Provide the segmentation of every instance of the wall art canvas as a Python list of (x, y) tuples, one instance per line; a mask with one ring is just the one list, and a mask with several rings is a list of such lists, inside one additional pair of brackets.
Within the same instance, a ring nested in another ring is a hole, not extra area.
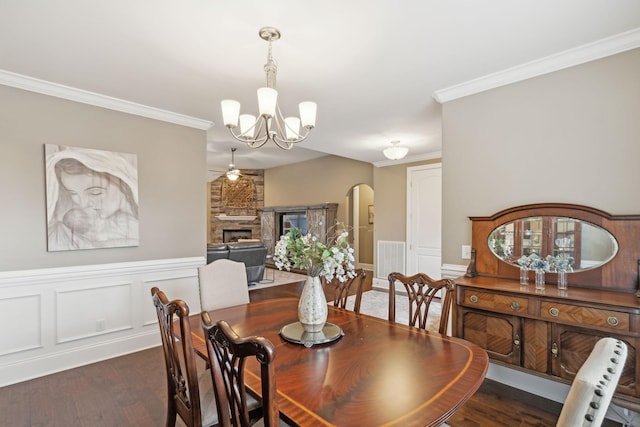
[(137, 155), (133, 154), (49, 144), (45, 144), (45, 157), (48, 247), (48, 251), (56, 251), (139, 246)]

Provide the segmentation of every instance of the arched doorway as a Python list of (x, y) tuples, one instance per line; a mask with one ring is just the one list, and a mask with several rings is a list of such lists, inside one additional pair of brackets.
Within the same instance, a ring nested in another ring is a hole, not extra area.
[(351, 230), (350, 235), (352, 239), (351, 243), (354, 249), (355, 261), (356, 268), (362, 268), (366, 270), (373, 270), (374, 263), (373, 259), (374, 257), (374, 191), (369, 185), (363, 184), (359, 184), (352, 187), (346, 196), (346, 201), (347, 213), (346, 217), (348, 226)]

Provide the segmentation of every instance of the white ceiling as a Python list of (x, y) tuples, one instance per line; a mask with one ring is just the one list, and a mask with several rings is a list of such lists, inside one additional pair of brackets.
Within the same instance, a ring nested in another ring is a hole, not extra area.
[[(640, 46), (640, 0), (309, 0), (234, 0), (93, 0), (0, 0), (0, 70), (5, 70), (0, 82), (5, 84), (20, 75), (195, 118), (200, 128), (214, 124), (208, 132), (208, 168), (223, 171), (230, 161), (230, 147), (237, 147), (236, 165), (241, 168), (268, 168), (331, 154), (383, 165), (387, 163), (381, 152), (395, 138), (410, 149), (408, 161), (438, 156), (441, 149), (441, 109), (433, 94), (448, 99), (540, 73)], [(220, 99), (239, 99), (245, 112), (257, 112), (256, 89), (264, 84), (263, 66), (266, 60), (267, 44), (258, 37), (259, 28), (272, 25), (280, 30), (283, 38), (273, 44), (273, 55), (278, 64), (279, 103), (284, 113), (297, 114), (297, 102), (313, 99), (318, 105), (317, 125), (308, 139), (287, 152), (271, 146), (253, 150), (232, 139), (221, 122)]]

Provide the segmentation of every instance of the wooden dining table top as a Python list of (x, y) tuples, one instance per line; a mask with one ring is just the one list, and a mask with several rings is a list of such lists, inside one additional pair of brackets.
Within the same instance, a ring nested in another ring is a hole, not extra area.
[[(482, 348), (470, 342), (338, 308), (330, 307), (327, 321), (339, 326), (345, 334), (335, 342), (307, 347), (284, 340), (279, 334), (282, 327), (297, 321), (297, 298), (278, 298), (210, 311), (213, 320), (226, 320), (239, 336), (262, 335), (274, 344), (276, 352), (275, 363), (278, 405), (281, 413), (287, 421), (304, 426), (437, 426), (448, 419), (462, 404), (474, 394), (483, 381), (488, 367), (488, 355)], [(200, 315), (190, 318), (193, 345), (197, 353), (206, 359), (207, 355)], [(251, 392), (260, 396), (260, 371), (257, 361), (247, 361), (245, 383)]]

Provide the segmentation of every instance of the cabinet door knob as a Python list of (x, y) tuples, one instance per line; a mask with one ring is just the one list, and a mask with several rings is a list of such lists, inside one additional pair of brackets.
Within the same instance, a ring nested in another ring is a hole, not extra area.
[(553, 357), (557, 357), (559, 352), (558, 349), (557, 343), (554, 342), (552, 345), (551, 352), (553, 356)]
[(477, 303), (479, 299), (478, 296), (474, 295), (470, 296), (470, 301), (474, 303)]
[(514, 345), (517, 347), (519, 347), (521, 343), (520, 340), (518, 333), (517, 335), (516, 333), (514, 341)]
[(548, 310), (550, 311), (548, 311), (551, 316), (556, 317), (560, 314), (560, 310), (554, 307), (553, 307)]
[(510, 306), (512, 310), (516, 311), (520, 309), (521, 307), (522, 306), (518, 303), (514, 301), (515, 302), (512, 302)]
[(619, 322), (616, 316), (611, 316), (607, 318), (607, 323), (611, 326), (617, 326)]

